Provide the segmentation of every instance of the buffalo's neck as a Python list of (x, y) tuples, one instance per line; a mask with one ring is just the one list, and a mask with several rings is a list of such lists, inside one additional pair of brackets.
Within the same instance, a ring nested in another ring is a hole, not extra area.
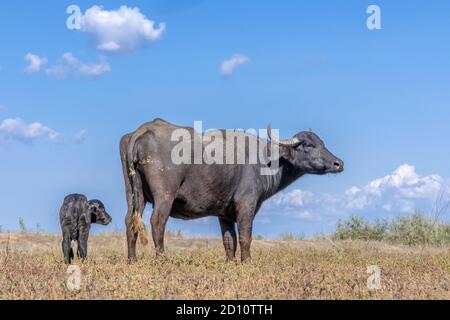
[(288, 162), (286, 161), (280, 160), (278, 171), (272, 175), (262, 176), (264, 180), (263, 183), (265, 190), (265, 199), (267, 199), (286, 188), (287, 187), (303, 175), (304, 173), (297, 169)]

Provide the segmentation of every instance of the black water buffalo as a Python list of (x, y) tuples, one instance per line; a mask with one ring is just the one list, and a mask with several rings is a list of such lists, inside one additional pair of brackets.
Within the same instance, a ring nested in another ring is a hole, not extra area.
[[(237, 244), (235, 223), (237, 223), (242, 262), (250, 259), (250, 248), (252, 236), (252, 226), (255, 215), (264, 201), (289, 185), (304, 174), (315, 174), (338, 173), (344, 171), (344, 162), (327, 150), (322, 140), (313, 132), (300, 132), (290, 139), (280, 141), (272, 136), (270, 126), (268, 132), (271, 142), (241, 131), (236, 131), (236, 136), (227, 140), (242, 137), (248, 141), (243, 152), (246, 160), (250, 159), (250, 145), (255, 141), (269, 149), (273, 146), (278, 146), (278, 158), (251, 164), (247, 161), (239, 164), (197, 163), (178, 163), (173, 159), (174, 151), (181, 142), (173, 138), (173, 133), (184, 130), (194, 137), (199, 134), (193, 128), (176, 126), (160, 119), (156, 119), (143, 125), (134, 132), (123, 136), (120, 143), (120, 148), (128, 207), (126, 219), (128, 250), (128, 257), (131, 261), (136, 260), (136, 242), (139, 235), (143, 235), (143, 226), (141, 218), (146, 202), (153, 203), (153, 212), (151, 218), (152, 236), (157, 253), (164, 252), (164, 232), (169, 216), (182, 219), (193, 219), (208, 216), (218, 216), (221, 228), (227, 259), (234, 260)], [(275, 174), (267, 175), (261, 174), (261, 169), (274, 166), (274, 160), (279, 164)], [(193, 148), (184, 149), (190, 159), (195, 158), (195, 139), (186, 143)], [(212, 140), (200, 138), (200, 147), (204, 152)], [(216, 132), (226, 134), (225, 129)], [(222, 142), (227, 142), (226, 135)]]
[(105, 208), (101, 201), (97, 200), (88, 200), (85, 195), (76, 194), (72, 194), (65, 197), (63, 204), (60, 210), (60, 223), (63, 235), (62, 246), (64, 257), (64, 262), (70, 264), (74, 256), (71, 246), (71, 241), (73, 240), (78, 242), (77, 249), (77, 256), (84, 260), (87, 256), (87, 245), (91, 223), (95, 223), (103, 225), (108, 225), (112, 220), (112, 219), (105, 210)]

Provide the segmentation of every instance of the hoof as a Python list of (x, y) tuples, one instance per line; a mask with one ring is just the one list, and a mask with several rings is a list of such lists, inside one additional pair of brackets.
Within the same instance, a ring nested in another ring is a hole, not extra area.
[(241, 264), (250, 264), (251, 262), (251, 258), (249, 257), (247, 258), (241, 259)]
[(133, 264), (137, 262), (137, 258), (135, 257), (129, 257), (128, 259), (128, 263), (131, 264)]

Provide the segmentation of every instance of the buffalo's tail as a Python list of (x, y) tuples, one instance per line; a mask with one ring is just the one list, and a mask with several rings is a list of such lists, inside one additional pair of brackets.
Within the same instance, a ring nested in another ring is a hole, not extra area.
[(147, 231), (145, 225), (142, 220), (140, 214), (135, 211), (133, 212), (132, 223), (132, 229), (134, 233), (137, 233), (140, 241), (143, 246), (147, 246), (149, 241), (148, 242)]
[(137, 130), (132, 136), (129, 142), (127, 153), (128, 172), (132, 191), (132, 226), (133, 232), (137, 233), (139, 238), (142, 245), (146, 246), (148, 243), (147, 231), (141, 217), (141, 213), (139, 211), (138, 213), (141, 200), (139, 197), (141, 194), (142, 190), (139, 190), (139, 186), (141, 185), (138, 180), (141, 177), (137, 177), (139, 173), (136, 167), (137, 160), (137, 156), (135, 148), (136, 140), (146, 132), (146, 130)]

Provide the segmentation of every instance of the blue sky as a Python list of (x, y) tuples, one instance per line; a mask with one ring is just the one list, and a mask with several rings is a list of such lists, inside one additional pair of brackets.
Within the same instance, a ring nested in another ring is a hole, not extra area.
[[(65, 194), (76, 192), (102, 200), (113, 217), (113, 224), (106, 228), (96, 226), (95, 231), (122, 228), (126, 207), (118, 144), (120, 137), (150, 119), (161, 117), (178, 124), (193, 125), (194, 120), (202, 120), (205, 128), (265, 128), (270, 121), (287, 137), (299, 131), (314, 128), (333, 152), (346, 162), (346, 171), (338, 176), (308, 176), (301, 179), (285, 192), (265, 205), (255, 221), (255, 233), (275, 237), (285, 231), (308, 235), (332, 231), (337, 219), (353, 214), (360, 214), (372, 218), (411, 213), (418, 208), (430, 213), (437, 195), (448, 190), (450, 147), (448, 140), (450, 111), (450, 3), (442, 1), (297, 1), (186, 1), (66, 1), (33, 3), (18, 0), (3, 4), (0, 13), (0, 155), (0, 224), (5, 229), (16, 230), (21, 216), (31, 228), (38, 223), (47, 231), (58, 231), (58, 211)], [(139, 8), (145, 20), (156, 22), (145, 37), (132, 27), (123, 29), (125, 36), (101, 28), (93, 15), (83, 30), (68, 30), (66, 8), (72, 4), (78, 5), (84, 14), (95, 5), (102, 5), (104, 12), (118, 10), (121, 5)], [(170, 220), (170, 228), (194, 235), (218, 235), (219, 227), (216, 219), (186, 222)], [(381, 7), (382, 30), (368, 30), (366, 9), (371, 3)], [(237, 55), (247, 58), (226, 76), (220, 74), (221, 64)], [(130, 38), (137, 40), (131, 45), (125, 41)]]

